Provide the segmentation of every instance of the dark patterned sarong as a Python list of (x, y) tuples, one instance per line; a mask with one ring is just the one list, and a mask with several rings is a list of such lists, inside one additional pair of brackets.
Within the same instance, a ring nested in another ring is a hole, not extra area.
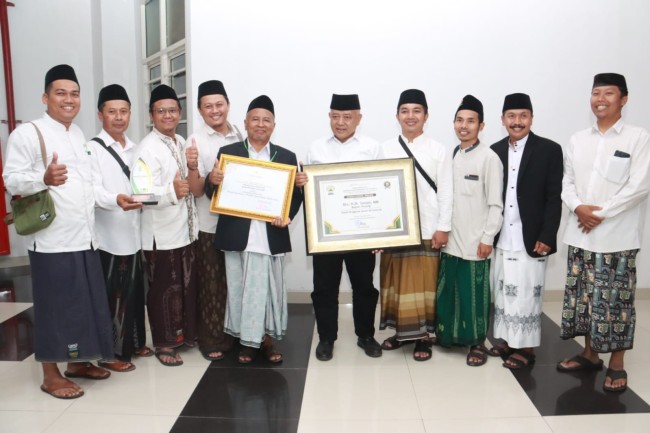
[(381, 305), (380, 330), (388, 327), (396, 329), (396, 336), (400, 340), (422, 339), (435, 330), (435, 308), (439, 260), (439, 251), (431, 248), (431, 240), (423, 240), (421, 246), (413, 248), (396, 249), (381, 254), (380, 267)]
[(112, 319), (114, 351), (117, 358), (124, 361), (130, 361), (135, 351), (144, 346), (146, 341), (145, 326), (145, 301), (144, 272), (141, 252), (132, 255), (122, 256), (114, 255), (104, 251), (100, 250), (101, 259), (108, 297), (108, 302)]
[(592, 350), (601, 353), (632, 349), (636, 316), (634, 304), (636, 285), (636, 257), (638, 250), (629, 250), (612, 253), (595, 253), (569, 245), (567, 276), (563, 305), (561, 328), (561, 337), (567, 339), (582, 335), (590, 335)]
[(443, 253), (441, 258), (440, 271), (438, 283), (436, 320), (437, 318), (436, 335), (440, 344), (447, 347), (454, 345), (470, 346), (482, 343), (486, 337), (489, 320), (490, 298), (490, 260), (467, 260), (451, 255)]
[(198, 290), (198, 343), (202, 352), (226, 351), (232, 347), (232, 337), (224, 332), (225, 313), (227, 300), (227, 283), (224, 253), (214, 248), (214, 234), (199, 232), (197, 266)]
[(162, 250), (144, 251), (147, 267), (149, 286), (149, 290), (147, 294), (147, 310), (150, 323), (153, 345), (158, 348), (171, 347), (176, 347), (184, 343), (192, 346), (196, 339), (197, 296), (195, 263), (195, 243), (187, 246), (170, 250)]
[(29, 251), (33, 292), (34, 315), (35, 319), (34, 335), (35, 359), (40, 362), (83, 362), (101, 359), (108, 360), (114, 359), (111, 324), (99, 253), (91, 250), (77, 252), (41, 253)]

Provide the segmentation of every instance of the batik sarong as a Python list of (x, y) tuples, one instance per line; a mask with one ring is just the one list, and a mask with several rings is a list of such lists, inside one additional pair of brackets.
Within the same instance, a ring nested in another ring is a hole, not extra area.
[(198, 341), (200, 349), (207, 352), (229, 350), (232, 345), (232, 338), (224, 332), (225, 313), (227, 300), (227, 285), (225, 261), (223, 252), (214, 248), (214, 234), (199, 232), (197, 262), (198, 294)]
[(144, 251), (148, 275), (149, 289), (147, 296), (147, 309), (151, 330), (153, 345), (158, 348), (165, 348), (176, 347), (182, 344), (193, 345), (196, 339), (196, 320), (197, 314), (196, 297), (195, 245), (191, 244), (185, 247), (169, 250), (162, 250)]
[(440, 344), (447, 347), (454, 345), (468, 346), (481, 344), (486, 338), (489, 321), (490, 299), (490, 260), (467, 260), (451, 255), (442, 252), (437, 294), (436, 333), (437, 339)]
[(398, 340), (422, 339), (435, 330), (435, 308), (438, 270), (440, 259), (438, 250), (431, 249), (431, 240), (423, 240), (421, 246), (413, 248), (395, 249), (381, 254), (380, 265), (381, 311), (379, 328), (384, 329), (388, 327), (395, 329)]
[(495, 249), (494, 290), (494, 337), (504, 339), (511, 348), (520, 348), (539, 347), (541, 339), (541, 320), (546, 264), (547, 259), (542, 257), (538, 258), (530, 257), (526, 251), (509, 252), (499, 248)]
[(252, 347), (259, 348), (266, 334), (275, 339), (281, 339), (286, 333), (288, 318), (287, 295), (286, 282), (284, 278), (284, 256), (273, 256), (251, 252), (225, 252), (226, 271), (228, 284), (228, 290), (225, 326), (225, 332), (240, 339), (240, 344)]
[(99, 250), (107, 290), (109, 307), (112, 321), (114, 352), (117, 358), (124, 361), (130, 361), (135, 351), (144, 346), (146, 342), (145, 323), (145, 301), (144, 272), (141, 252), (132, 255), (122, 256), (115, 255)]
[(636, 314), (634, 305), (636, 286), (636, 257), (638, 250), (629, 250), (612, 253), (596, 253), (570, 246), (568, 248), (567, 277), (563, 305), (561, 327), (561, 337), (567, 339), (582, 335), (590, 335), (592, 350), (601, 353), (633, 349)]

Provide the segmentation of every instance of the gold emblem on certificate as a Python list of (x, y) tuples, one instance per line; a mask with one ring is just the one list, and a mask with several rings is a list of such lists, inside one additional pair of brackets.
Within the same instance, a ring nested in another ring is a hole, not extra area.
[(151, 171), (145, 162), (140, 157), (134, 165), (131, 172), (130, 182), (134, 193), (132, 197), (135, 201), (147, 205), (154, 205), (158, 203), (157, 197), (153, 193), (153, 181)]

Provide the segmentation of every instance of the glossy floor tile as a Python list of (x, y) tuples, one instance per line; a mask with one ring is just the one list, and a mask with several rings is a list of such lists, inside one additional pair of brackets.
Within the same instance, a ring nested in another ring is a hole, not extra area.
[[(434, 347), (431, 361), (417, 362), (412, 359), (413, 344), (384, 354), (379, 358), (368, 358), (356, 343), (350, 305), (339, 306), (339, 338), (334, 345), (334, 358), (326, 363), (316, 360), (313, 349), (318, 342), (311, 304), (291, 304), (288, 334), (277, 346), (285, 356), (282, 365), (271, 365), (260, 356), (250, 365), (238, 364), (236, 347), (223, 361), (207, 362), (197, 349), (181, 349), (184, 365), (173, 368), (164, 367), (154, 358), (135, 358), (136, 370), (129, 373), (115, 373), (106, 381), (79, 380), (87, 395), (77, 400), (57, 400), (39, 390), (42, 377), (40, 365), (34, 361), (32, 342), (33, 315), (29, 271), (25, 266), (14, 273), (0, 268), (0, 433), (118, 432), (231, 433), (257, 432), (266, 433), (385, 433), (399, 431), (414, 433), (490, 433), (494, 432), (563, 433), (602, 431), (629, 433), (650, 432), (650, 374), (650, 300), (637, 301), (636, 347), (626, 355), (626, 369), (629, 375), (629, 390), (619, 395), (602, 392), (603, 372), (562, 374), (556, 371), (555, 363), (582, 350), (583, 339), (564, 341), (559, 338), (560, 301), (544, 303), (543, 338), (534, 368), (513, 373), (501, 366), (502, 359), (490, 357), (485, 366), (474, 368), (465, 365), (466, 349)], [(375, 333), (380, 342), (394, 333), (389, 329)]]

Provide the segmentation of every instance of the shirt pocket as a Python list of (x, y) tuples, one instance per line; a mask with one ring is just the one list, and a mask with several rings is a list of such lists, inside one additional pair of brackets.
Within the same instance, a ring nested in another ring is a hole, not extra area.
[(477, 194), (480, 190), (481, 184), (480, 179), (478, 175), (470, 174), (466, 174), (461, 181), (460, 191), (461, 195), (466, 196), (473, 196)]
[(618, 184), (624, 183), (629, 177), (630, 164), (631, 158), (614, 155), (607, 158), (606, 172), (605, 176), (608, 181)]

